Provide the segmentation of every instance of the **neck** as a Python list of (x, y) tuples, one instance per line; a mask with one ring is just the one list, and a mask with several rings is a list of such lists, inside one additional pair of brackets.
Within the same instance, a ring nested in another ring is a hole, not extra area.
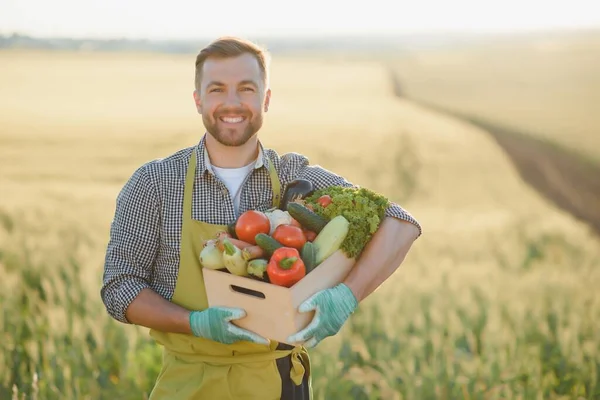
[(247, 141), (244, 145), (238, 146), (225, 146), (213, 138), (213, 136), (207, 133), (205, 136), (206, 137), (205, 144), (210, 159), (211, 165), (221, 168), (240, 168), (249, 164), (257, 158), (259, 152), (257, 136), (254, 136)]

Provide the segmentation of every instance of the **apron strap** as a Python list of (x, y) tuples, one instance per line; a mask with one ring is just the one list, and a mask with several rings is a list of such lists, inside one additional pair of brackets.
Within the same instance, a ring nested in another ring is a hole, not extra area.
[(271, 160), (267, 158), (268, 160), (268, 165), (273, 194), (272, 207), (279, 208), (281, 197), (281, 186), (277, 172)]
[[(192, 219), (192, 205), (193, 191), (195, 179), (195, 173), (197, 162), (196, 149), (194, 148), (192, 152), (187, 170), (186, 176), (185, 187), (191, 190), (184, 190), (183, 213), (183, 221), (188, 221)], [(182, 233), (182, 237), (184, 237), (183, 232)], [(182, 225), (185, 226), (185, 224)]]

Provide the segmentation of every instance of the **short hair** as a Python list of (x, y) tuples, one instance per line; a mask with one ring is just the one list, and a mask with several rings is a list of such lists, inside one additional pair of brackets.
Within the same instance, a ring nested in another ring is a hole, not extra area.
[(268, 50), (264, 47), (257, 44), (249, 40), (237, 37), (226, 36), (218, 38), (200, 51), (196, 58), (195, 67), (195, 88), (199, 89), (201, 81), (204, 62), (210, 57), (221, 58), (235, 57), (243, 54), (248, 53), (254, 56), (258, 62), (263, 76), (263, 80), (267, 85), (268, 81), (268, 67), (270, 60), (270, 56)]

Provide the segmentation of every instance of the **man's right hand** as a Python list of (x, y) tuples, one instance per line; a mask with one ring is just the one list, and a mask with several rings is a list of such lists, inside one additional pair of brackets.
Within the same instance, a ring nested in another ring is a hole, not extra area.
[(231, 344), (240, 341), (248, 341), (260, 344), (269, 345), (268, 340), (252, 332), (243, 329), (231, 323), (232, 320), (242, 318), (246, 315), (244, 309), (221, 307), (211, 307), (201, 311), (194, 311), (190, 313), (190, 325), (194, 336), (204, 338), (226, 344)]

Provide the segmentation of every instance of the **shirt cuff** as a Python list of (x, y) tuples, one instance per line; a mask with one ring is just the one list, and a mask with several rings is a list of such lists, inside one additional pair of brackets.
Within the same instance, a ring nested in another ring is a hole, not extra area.
[(386, 210), (385, 215), (387, 217), (394, 217), (412, 224), (418, 228), (418, 233), (417, 237), (421, 236), (422, 230), (420, 223), (408, 212), (399, 205), (390, 201), (390, 204)]
[(144, 288), (149, 288), (150, 286), (142, 279), (134, 277), (129, 277), (129, 279), (125, 279), (119, 282), (115, 282), (113, 287), (106, 289), (104, 298), (108, 313), (115, 319), (120, 322), (127, 324), (131, 324), (131, 322), (126, 319), (126, 311), (129, 306)]

